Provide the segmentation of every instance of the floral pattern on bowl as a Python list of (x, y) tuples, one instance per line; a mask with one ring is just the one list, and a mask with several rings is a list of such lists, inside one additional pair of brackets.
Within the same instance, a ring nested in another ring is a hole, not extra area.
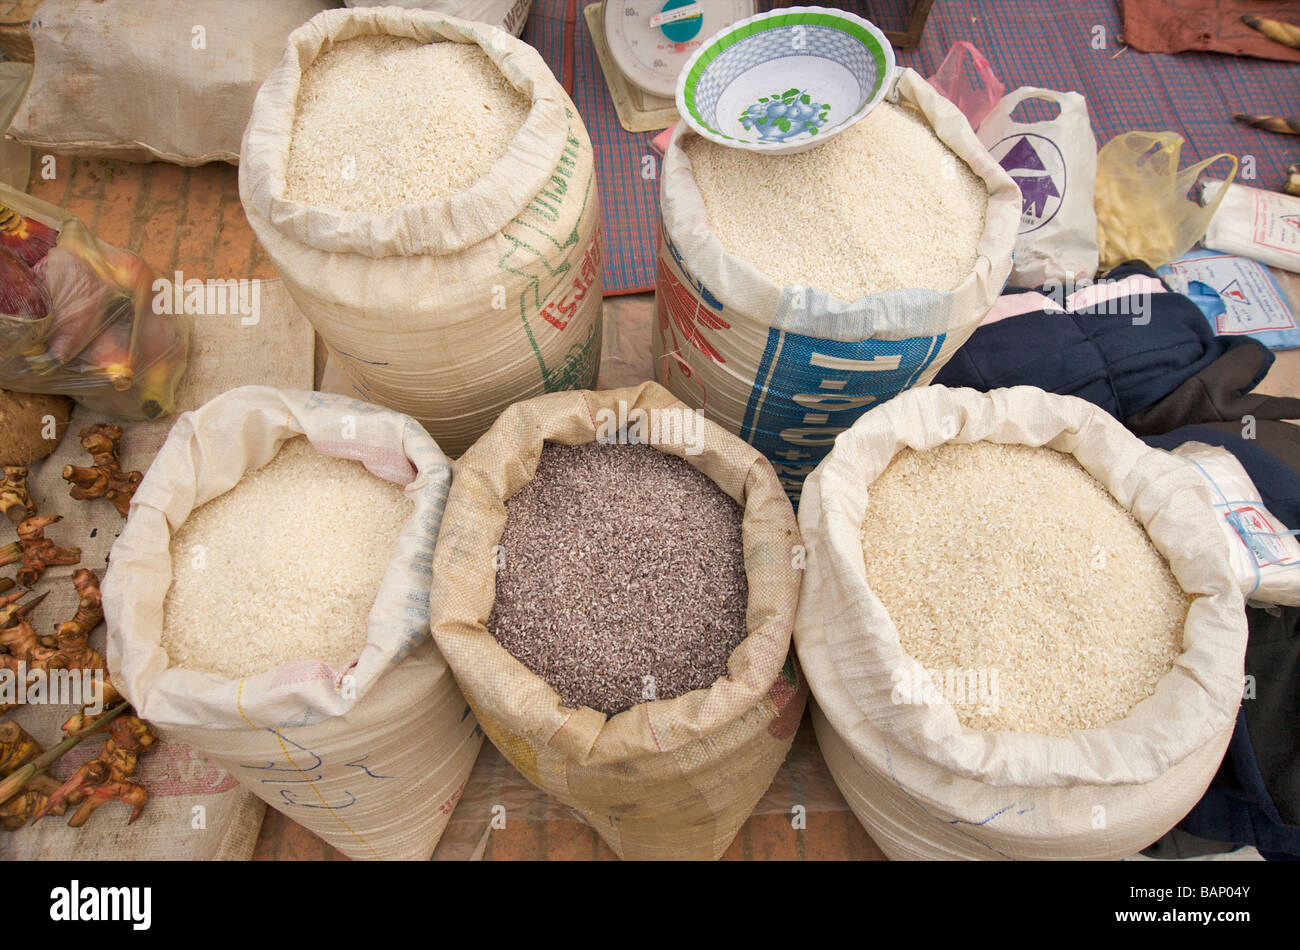
[(738, 120), (745, 129), (759, 132), (760, 141), (783, 142), (806, 132), (810, 135), (816, 135), (819, 129), (826, 124), (830, 108), (829, 104), (813, 103), (810, 96), (803, 90), (792, 88), (777, 94), (760, 98), (748, 107)]

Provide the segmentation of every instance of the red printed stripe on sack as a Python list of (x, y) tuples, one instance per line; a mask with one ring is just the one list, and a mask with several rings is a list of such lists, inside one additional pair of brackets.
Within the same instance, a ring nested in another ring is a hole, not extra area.
[(575, 277), (566, 293), (557, 300), (548, 301), (541, 309), (541, 316), (558, 330), (564, 330), (577, 312), (578, 306), (596, 281), (601, 263), (598, 239), (594, 240), (585, 254)]
[(668, 268), (661, 265), (659, 269), (657, 300), (661, 309), (666, 309), (671, 320), (694, 346), (716, 363), (724, 364), (725, 360), (702, 336), (696, 325), (696, 320), (714, 330), (730, 329), (730, 325), (706, 307), (702, 306), (691, 290), (682, 284)]
[[(228, 772), (213, 764), (187, 744), (163, 740), (152, 754), (141, 758), (138, 779), (148, 787), (152, 797), (163, 798), (178, 796), (217, 795), (238, 788), (239, 784)], [(70, 751), (60, 763), (60, 767), (72, 771), (94, 758), (96, 751), (84, 746)]]

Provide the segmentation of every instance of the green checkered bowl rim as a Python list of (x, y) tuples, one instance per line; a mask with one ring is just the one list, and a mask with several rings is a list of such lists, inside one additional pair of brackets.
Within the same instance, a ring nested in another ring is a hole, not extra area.
[(727, 135), (709, 125), (696, 111), (694, 91), (699, 80), (712, 62), (727, 49), (753, 35), (769, 30), (799, 25), (828, 27), (839, 30), (861, 41), (876, 64), (876, 81), (871, 93), (852, 116), (823, 131), (823, 141), (860, 120), (883, 99), (892, 81), (895, 59), (892, 46), (881, 31), (871, 22), (850, 12), (819, 7), (792, 7), (758, 14), (735, 22), (706, 41), (690, 58), (679, 75), (675, 95), (678, 112), (693, 130), (702, 136), (718, 143), (763, 151), (769, 149), (766, 144)]

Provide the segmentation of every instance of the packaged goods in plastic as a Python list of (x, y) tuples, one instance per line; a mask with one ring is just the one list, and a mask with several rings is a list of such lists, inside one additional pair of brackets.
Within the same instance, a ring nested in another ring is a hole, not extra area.
[(81, 221), (56, 207), (0, 184), (0, 388), (22, 392), (68, 395), (94, 411), (132, 419), (153, 419), (173, 411), (177, 387), (185, 370), (189, 349), (189, 317), (170, 305), (157, 307), (156, 278), (148, 264), (131, 252), (114, 248), (96, 239)]
[[(1085, 98), (1077, 93), (1025, 86), (1003, 97), (979, 126), (979, 138), (1022, 190), (1022, 215), (1010, 282), (1017, 287), (1039, 287), (1048, 282), (1092, 280), (1098, 268), (1097, 219), (1094, 203), (1097, 151)], [(1018, 120), (1018, 113), (1036, 108), (1045, 112), (1044, 103), (1057, 110), (1052, 118)]]
[(1156, 269), (1184, 255), (1201, 239), (1227, 192), (1212, 189), (1213, 181), (1201, 181), (1211, 168), (1231, 181), (1237, 170), (1237, 157), (1222, 153), (1179, 169), (1183, 138), (1175, 133), (1135, 130), (1114, 137), (1101, 148), (1097, 156), (1094, 204), (1097, 216), (1099, 265), (1103, 272), (1131, 260), (1139, 260)]

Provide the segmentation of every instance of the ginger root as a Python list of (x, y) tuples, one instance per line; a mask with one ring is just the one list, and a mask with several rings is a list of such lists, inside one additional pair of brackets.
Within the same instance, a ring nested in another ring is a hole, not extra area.
[(0, 805), (0, 828), (9, 831), (15, 831), (23, 827), (38, 810), (48, 807), (49, 811), (60, 816), (65, 815), (67, 804), (61, 801), (50, 806), (49, 799), (59, 787), (58, 781), (46, 774), (39, 774), (32, 777), (21, 791), (6, 802)]
[[(150, 726), (131, 712), (109, 680), (103, 655), (89, 646), (89, 636), (104, 618), (98, 576), (83, 567), (71, 578), (80, 598), (74, 618), (59, 625), (56, 636), (39, 638), (25, 617), (46, 595), (19, 606), (17, 602), (26, 592), (0, 598), (0, 667), (17, 673), (21, 662), (30, 670), (82, 669), (103, 671), (103, 695), (97, 714), (84, 711), (75, 714), (62, 725), (67, 738), (48, 753), (16, 723), (0, 723), (0, 828), (13, 831), (50, 813), (64, 815), (69, 805), (78, 806), (67, 822), (70, 827), (81, 827), (99, 806), (116, 798), (132, 806), (128, 825), (138, 818), (149, 798), (146, 786), (132, 780), (140, 756), (156, 745), (158, 737)], [(100, 754), (77, 769), (62, 785), (40, 772), (84, 737), (107, 725), (109, 733)]]
[[(44, 646), (33, 627), (27, 622), (26, 617), (47, 595), (43, 594), (26, 604), (18, 605), (15, 601), (28, 592), (24, 592), (0, 598), (0, 670), (7, 671), (15, 677), (22, 675), (30, 679), (32, 671), (43, 668), (55, 651)], [(0, 707), (0, 715), (15, 707), (18, 703), (2, 703)]]
[[(99, 671), (102, 694), (98, 699), (102, 708), (110, 707), (122, 698), (112, 682), (104, 656), (89, 645), (89, 636), (104, 619), (99, 581), (94, 572), (83, 568), (74, 573), (72, 581), (79, 594), (79, 605), (73, 619), (57, 626), (55, 635), (39, 636), (25, 618), (46, 596), (48, 592), (25, 604), (15, 604), (26, 592), (0, 598), (0, 670), (6, 669), (17, 676), (22, 663), (29, 677), (34, 671), (74, 670)], [(0, 704), (0, 714), (11, 709), (16, 704)]]
[(80, 596), (79, 605), (73, 619), (58, 626), (56, 636), (42, 638), (43, 645), (55, 648), (52, 653), (42, 659), (46, 670), (82, 670), (102, 672), (103, 695), (99, 701), (104, 708), (114, 705), (121, 697), (112, 682), (108, 672), (105, 657), (88, 644), (90, 634), (103, 620), (102, 596), (98, 578), (92, 571), (82, 568), (73, 575), (72, 581)]
[(3, 477), (0, 481), (0, 509), (12, 522), (16, 524), (36, 514), (36, 508), (29, 494), (27, 485), (28, 469), (22, 466), (13, 466), (5, 465), (3, 469)]
[(115, 506), (122, 517), (127, 517), (131, 498), (144, 477), (139, 471), (122, 472), (120, 465), (120, 440), (124, 432), (119, 425), (98, 423), (80, 431), (81, 446), (92, 455), (93, 467), (66, 465), (61, 476), (72, 485), (70, 496), (78, 500), (108, 498)]
[[(47, 775), (35, 775), (19, 793), (7, 801), (0, 803), (0, 828), (7, 830), (16, 830), (24, 825), (37, 810), (47, 804), (49, 797), (58, 787), (58, 782)], [(16, 769), (34, 759), (44, 751), (40, 744), (15, 722), (0, 723), (0, 777), (9, 775)], [(53, 808), (59, 815), (64, 813), (59, 809), (67, 806), (57, 805)]]
[[(109, 735), (99, 756), (82, 765), (63, 783), (33, 815), (33, 824), (65, 802), (79, 806), (66, 823), (71, 827), (81, 827), (99, 806), (117, 798), (133, 807), (127, 823), (134, 823), (148, 802), (148, 792), (144, 785), (129, 780), (135, 771), (140, 756), (156, 746), (158, 736), (149, 725), (131, 713), (114, 720), (109, 728)], [(83, 714), (76, 714), (64, 724), (64, 732), (73, 733), (84, 728), (90, 720)]]
[(15, 769), (37, 757), (44, 750), (41, 745), (16, 722), (0, 722), (0, 777), (8, 776)]
[(0, 598), (0, 668), (16, 669), (18, 660), (24, 661), (31, 668), (31, 663), (42, 655), (43, 645), (32, 626), (26, 621), (27, 615), (44, 600), (47, 594), (43, 594), (23, 605), (16, 602), (29, 592), (23, 591)]
[(80, 560), (80, 548), (60, 548), (44, 536), (45, 528), (61, 520), (61, 515), (28, 517), (17, 526), (19, 541), (0, 548), (0, 567), (21, 561), (22, 565), (17, 573), (17, 580), (23, 587), (32, 588), (48, 566), (77, 564)]

